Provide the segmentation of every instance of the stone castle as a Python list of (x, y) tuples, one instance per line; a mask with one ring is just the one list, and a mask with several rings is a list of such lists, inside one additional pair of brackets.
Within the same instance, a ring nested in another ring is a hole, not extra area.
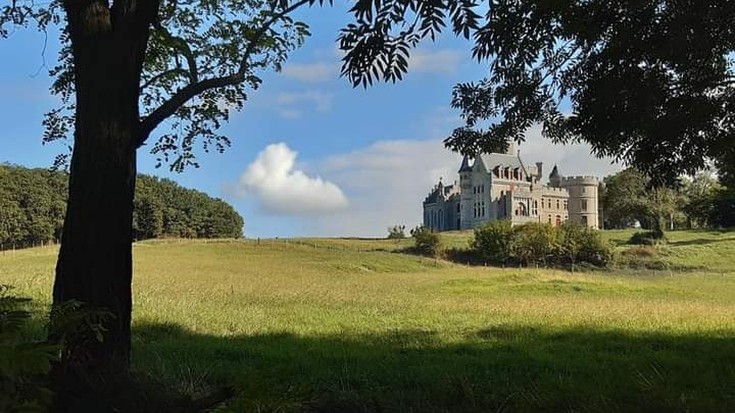
[(471, 229), (490, 221), (504, 219), (510, 220), (514, 225), (530, 222), (541, 222), (559, 226), (563, 222), (569, 220), (591, 228), (599, 228), (598, 199), (598, 179), (593, 176), (563, 177), (555, 165), (548, 178), (548, 184), (543, 184), (543, 166), (540, 161), (533, 165), (526, 165), (511, 145), (506, 154), (497, 153), (483, 154), (473, 159), (465, 156), (458, 172), (460, 180), (452, 185), (446, 185), (440, 180), (423, 202), (423, 226), (436, 231), (459, 230)]

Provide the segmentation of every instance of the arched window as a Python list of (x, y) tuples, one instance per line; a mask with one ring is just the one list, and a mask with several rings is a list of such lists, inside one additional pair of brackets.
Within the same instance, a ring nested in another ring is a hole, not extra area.
[(559, 227), (561, 226), (562, 220), (561, 222), (561, 217), (560, 215), (556, 215), (556, 226)]
[(525, 216), (529, 215), (527, 214), (528, 210), (525, 204), (526, 203), (520, 202), (516, 210), (516, 215)]

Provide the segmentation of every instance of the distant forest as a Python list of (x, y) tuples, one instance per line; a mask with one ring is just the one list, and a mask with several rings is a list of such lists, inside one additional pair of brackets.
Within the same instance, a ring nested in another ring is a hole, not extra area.
[[(133, 235), (136, 240), (171, 237), (194, 238), (241, 238), (244, 220), (228, 203), (198, 191), (185, 188), (170, 180), (140, 174), (137, 179), (136, 193), (134, 202)], [(0, 163), (0, 245), (7, 249), (10, 245), (25, 246), (57, 241), (61, 238), (67, 198), (68, 176), (65, 172), (52, 172), (46, 169), (32, 169)]]

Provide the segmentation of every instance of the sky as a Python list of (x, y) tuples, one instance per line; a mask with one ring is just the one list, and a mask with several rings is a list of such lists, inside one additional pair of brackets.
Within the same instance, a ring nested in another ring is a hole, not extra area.
[[(305, 9), (296, 16), (310, 25), (312, 35), (303, 47), (292, 54), (280, 73), (262, 73), (263, 86), (250, 94), (242, 112), (234, 113), (221, 130), (233, 141), (226, 153), (199, 154), (200, 168), (190, 168), (181, 173), (171, 173), (166, 167), (156, 168), (156, 157), (141, 149), (138, 159), (139, 172), (171, 179), (186, 187), (194, 188), (229, 202), (245, 219), (245, 237), (330, 236), (385, 237), (388, 226), (403, 224), (410, 228), (421, 223), (423, 199), (441, 177), (445, 183), (456, 180), (460, 157), (444, 148), (441, 140), (462, 124), (459, 113), (449, 107), (453, 84), (482, 79), (488, 67), (471, 59), (470, 43), (446, 34), (433, 43), (425, 42), (411, 54), (408, 74), (397, 84), (377, 84), (367, 89), (353, 88), (347, 80), (339, 77), (340, 56), (335, 39), (340, 28), (351, 20), (344, 6)], [(58, 100), (48, 92), (51, 81), (47, 70), (54, 65), (59, 45), (56, 37), (22, 29), (0, 43), (0, 126), (0, 161), (31, 167), (50, 167), (55, 156), (66, 151), (64, 144), (41, 145), (43, 114), (58, 105)], [(595, 159), (584, 145), (557, 146), (542, 138), (538, 126), (527, 131), (527, 141), (518, 146), (524, 163), (544, 162), (546, 172), (557, 163), (563, 174), (606, 176), (623, 168), (608, 159)]]

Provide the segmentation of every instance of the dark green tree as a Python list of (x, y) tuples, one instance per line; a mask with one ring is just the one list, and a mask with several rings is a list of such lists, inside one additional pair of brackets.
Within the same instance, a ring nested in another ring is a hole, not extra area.
[(367, 1), (356, 3), (357, 23), (346, 27), (341, 34), (341, 48), (347, 51), (342, 72), (356, 84), (368, 84), (378, 79), (398, 80), (407, 69), (409, 49), (426, 37), (434, 38), (449, 23), (454, 33), (474, 41), (473, 56), (489, 64), (489, 76), (479, 82), (456, 85), (451, 106), (461, 110), (467, 126), (456, 129), (444, 142), (451, 149), (469, 155), (503, 149), (512, 141), (521, 142), (527, 129), (535, 124), (543, 125), (543, 135), (556, 143), (589, 142), (595, 155), (614, 157), (638, 168), (656, 181), (673, 182), (681, 173), (693, 173), (704, 166), (707, 159), (721, 159), (723, 165), (735, 165), (735, 74), (732, 56), (735, 51), (735, 2), (728, 0), (577, 0), (557, 1), (535, 0), (495, 0), (484, 4), (473, 0), (424, 1), (412, 0)]
[(717, 195), (722, 187), (710, 171), (703, 171), (696, 174), (692, 178), (687, 177), (682, 180), (682, 193), (686, 199), (682, 209), (687, 218), (687, 226), (690, 228), (706, 228), (716, 224), (715, 216), (716, 200)]
[(634, 168), (628, 168), (618, 173), (605, 177), (603, 181), (604, 191), (600, 196), (606, 228), (625, 228), (637, 221), (647, 225), (646, 206), (648, 201), (646, 191), (648, 180), (644, 175)]
[[(242, 236), (243, 219), (230, 205), (219, 199), (215, 199), (202, 192), (184, 188), (170, 180), (140, 174), (137, 178), (133, 217), (133, 233), (136, 240), (163, 237), (175, 237), (181, 234), (199, 238), (238, 238)], [(60, 238), (66, 206), (65, 202), (68, 189), (67, 174), (60, 172), (50, 172), (44, 169), (32, 169), (8, 165), (0, 165), (0, 244), (7, 248), (14, 246), (19, 247), (36, 245), (56, 240)], [(167, 219), (175, 222), (176, 233), (167, 232), (163, 222)], [(166, 213), (170, 213), (172, 217), (166, 217)]]

